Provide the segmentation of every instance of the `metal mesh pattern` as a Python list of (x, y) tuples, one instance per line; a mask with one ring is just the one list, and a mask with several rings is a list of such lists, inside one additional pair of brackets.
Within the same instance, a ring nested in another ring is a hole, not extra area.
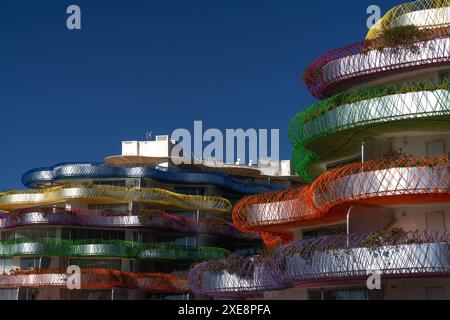
[(160, 189), (141, 188), (133, 187), (123, 187), (92, 185), (66, 185), (62, 186), (54, 187), (44, 189), (17, 191), (8, 191), (0, 193), (0, 210), (10, 211), (22, 207), (55, 203), (69, 199), (81, 199), (102, 202), (126, 202), (133, 201), (186, 210), (196, 210), (216, 212), (229, 212), (232, 206), (228, 200), (220, 197), (206, 196), (197, 196), (183, 195)]
[(147, 217), (138, 212), (133, 213), (127, 212), (120, 213), (116, 212), (112, 213), (93, 211), (74, 210), (68, 211), (61, 209), (44, 210), (41, 208), (31, 208), (16, 211), (0, 219), (0, 230), (3, 230), (26, 226), (47, 225), (57, 225), (78, 226), (112, 228), (132, 228), (141, 227), (172, 230), (180, 233), (199, 234), (210, 234), (234, 237), (235, 238), (250, 238), (251, 236), (240, 232), (231, 223), (227, 223), (225, 220), (205, 219), (200, 219), (198, 222), (194, 219), (181, 216), (177, 216), (164, 213), (160, 213)]
[(226, 174), (218, 173), (188, 172), (160, 167), (113, 167), (98, 163), (88, 163), (74, 163), (60, 164), (47, 168), (39, 168), (28, 171), (22, 177), (22, 182), (25, 186), (35, 188), (45, 183), (54, 182), (63, 182), (72, 179), (104, 179), (137, 178), (149, 178), (169, 183), (188, 184), (214, 185), (226, 188), (244, 194), (254, 194), (272, 191), (273, 190), (281, 190), (282, 187), (266, 184), (258, 184), (235, 178)]
[[(294, 147), (293, 164), (297, 172), (305, 181), (312, 182), (313, 178), (309, 173), (310, 166), (317, 166), (317, 160), (321, 158), (321, 154), (315, 154), (306, 147), (309, 143), (313, 143), (323, 137), (347, 130), (366, 128), (389, 122), (405, 120), (425, 120), (431, 118), (445, 119), (450, 120), (450, 87), (448, 83), (444, 85), (422, 84), (410, 84), (406, 86), (397, 88), (379, 88), (366, 90), (356, 93), (349, 93), (318, 102), (296, 116), (291, 122), (289, 129), (290, 140)], [(339, 100), (357, 100), (357, 102), (349, 104), (339, 104)], [(336, 150), (346, 142), (336, 139)], [(386, 94), (398, 90), (398, 94)], [(424, 86), (430, 89), (420, 91)], [(393, 124), (390, 128), (394, 129), (398, 126)], [(404, 90), (412, 90), (404, 94)], [(332, 150), (326, 150), (329, 155)], [(433, 90), (433, 86), (440, 89)], [(430, 119), (430, 130), (432, 124)]]
[(370, 29), (366, 37), (366, 40), (371, 40), (381, 36), (386, 29), (393, 28), (400, 26), (410, 25), (414, 25), (421, 28), (433, 28), (447, 26), (450, 24), (450, 13), (449, 9), (450, 3), (448, 0), (420, 0), (399, 5), (393, 8), (380, 20)]
[(371, 234), (338, 235), (294, 242), (276, 249), (270, 258), (264, 261), (259, 257), (249, 259), (238, 268), (234, 259), (226, 259), (218, 265), (214, 262), (203, 263), (195, 267), (189, 275), (189, 285), (192, 291), (198, 295), (216, 297), (238, 297), (265, 291), (278, 290), (313, 282), (365, 279), (370, 275), (377, 273), (386, 278), (417, 277), (435, 275), (448, 275), (450, 271), (450, 232), (407, 232), (396, 230)]
[(349, 204), (362, 201), (367, 202), (371, 200), (381, 203), (387, 201), (390, 196), (404, 199), (404, 196), (412, 196), (409, 202), (414, 203), (422, 202), (421, 196), (435, 195), (439, 197), (444, 196), (448, 199), (450, 195), (450, 163), (448, 155), (429, 158), (418, 158), (414, 157), (398, 160), (381, 160), (352, 164), (327, 172), (317, 179), (311, 186), (311, 202), (318, 211), (325, 212), (337, 205), (345, 203)]
[[(275, 228), (283, 230), (288, 230), (295, 226), (301, 226), (321, 220), (332, 222), (342, 220), (347, 212), (343, 206), (349, 206), (359, 203), (373, 204), (386, 203), (407, 203), (411, 204), (426, 201), (442, 201), (450, 199), (450, 164), (448, 154), (429, 158), (418, 158), (414, 157), (395, 160), (378, 160), (353, 164), (329, 171), (320, 176), (311, 186), (274, 193), (246, 197), (236, 204), (233, 210), (233, 220), (236, 227), (245, 232), (269, 232)], [(339, 212), (332, 212), (332, 208), (340, 206)], [(278, 233), (289, 233), (287, 232), (278, 231)]]
[(224, 249), (207, 247), (193, 248), (183, 247), (171, 244), (159, 243), (140, 243), (128, 241), (116, 240), (67, 240), (50, 238), (34, 239), (24, 239), (4, 240), (0, 242), (0, 257), (7, 257), (33, 255), (44, 256), (81, 257), (104, 257), (127, 258), (154, 259), (172, 260), (193, 261), (201, 261), (224, 258), (230, 253)]
[[(112, 270), (100, 269), (81, 269), (81, 285), (82, 289), (90, 289), (113, 288), (118, 287), (134, 289), (143, 289), (155, 292), (172, 293), (187, 292), (187, 280), (179, 276), (164, 274), (157, 274), (135, 273)], [(4, 274), (0, 275), (0, 288), (39, 287), (66, 287), (69, 275), (65, 271), (53, 270), (34, 270), (32, 271), (16, 271), (10, 274)]]
[(450, 234), (446, 232), (416, 232), (406, 233), (402, 232), (398, 234), (389, 234), (384, 236), (380, 234), (369, 234), (345, 236), (333, 236), (309, 240), (298, 241), (277, 249), (272, 260), (274, 270), (273, 274), (278, 282), (293, 285), (306, 281), (359, 278), (358, 277), (368, 278), (369, 272), (379, 272), (386, 277), (391, 276), (395, 277), (428, 275), (433, 274), (450, 274)]
[(274, 281), (271, 268), (269, 264), (264, 262), (260, 257), (239, 260), (240, 264), (236, 266), (236, 262), (232, 259), (224, 260), (215, 265), (211, 263), (203, 263), (194, 267), (189, 274), (188, 283), (190, 290), (199, 296), (206, 296), (220, 298), (242, 298), (254, 295), (264, 292), (284, 288), (281, 285)]
[(319, 99), (326, 98), (333, 95), (343, 83), (362, 77), (375, 76), (381, 76), (384, 72), (403, 71), (418, 67), (422, 68), (427, 66), (450, 62), (450, 41), (448, 30), (445, 36), (441, 35), (437, 38), (417, 43), (420, 50), (416, 51), (406, 50), (397, 50), (390, 48), (365, 52), (363, 43), (355, 43), (332, 51), (320, 57), (310, 65), (307, 68), (305, 72), (305, 82), (312, 95)]

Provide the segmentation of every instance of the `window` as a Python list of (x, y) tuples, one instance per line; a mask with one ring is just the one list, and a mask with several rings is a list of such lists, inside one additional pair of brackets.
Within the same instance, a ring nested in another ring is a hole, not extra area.
[(21, 258), (20, 265), (20, 269), (24, 270), (35, 269), (40, 269), (40, 258), (38, 257), (28, 257), (26, 258)]
[(12, 267), (12, 259), (10, 258), (0, 258), (0, 272), (4, 272), (10, 270)]
[(4, 240), (21, 239), (25, 238), (28, 239), (51, 238), (55, 238), (56, 236), (56, 229), (54, 228), (22, 228), (24, 229), (19, 229), (11, 231), (6, 231), (2, 232), (2, 239)]
[(94, 268), (106, 269), (121, 270), (121, 260), (119, 259), (70, 259), (69, 261), (70, 265), (74, 265), (78, 266), (83, 269), (84, 268)]
[(310, 301), (311, 300), (323, 300), (327, 301), (344, 300), (378, 300), (382, 298), (383, 294), (382, 290), (369, 291), (368, 289), (364, 288), (350, 288), (348, 289), (329, 289), (331, 290), (324, 289), (320, 289), (312, 290), (308, 291)]
[(175, 187), (174, 190), (176, 193), (188, 195), (205, 195), (205, 188), (201, 187)]
[(20, 260), (20, 269), (24, 270), (35, 269), (47, 269), (49, 268), (51, 263), (51, 259), (48, 257), (22, 257)]
[(88, 210), (92, 211), (101, 212), (120, 213), (128, 212), (128, 204), (92, 204), (88, 205)]
[(62, 239), (79, 240), (125, 240), (125, 232), (117, 230), (102, 230), (90, 229), (68, 228), (62, 228)]
[(126, 186), (126, 181), (124, 180), (97, 180), (92, 182), (94, 183), (92, 184), (96, 185), (113, 186)]
[(180, 246), (180, 247), (195, 248), (197, 247), (197, 237), (195, 236), (187, 236), (183, 237), (171, 236), (157, 236), (155, 240), (162, 245), (165, 243), (170, 244), (174, 244)]
[(15, 289), (0, 289), (0, 300), (18, 300), (18, 293), (19, 289), (17, 288), (13, 288)]
[(182, 247), (196, 248), (197, 246), (197, 237), (182, 237), (177, 239), (173, 242), (173, 243)]
[(303, 239), (307, 240), (308, 239), (312, 239), (326, 236), (335, 235), (339, 235), (346, 234), (346, 225), (340, 225), (338, 226), (325, 228), (312, 230), (307, 230), (303, 231)]

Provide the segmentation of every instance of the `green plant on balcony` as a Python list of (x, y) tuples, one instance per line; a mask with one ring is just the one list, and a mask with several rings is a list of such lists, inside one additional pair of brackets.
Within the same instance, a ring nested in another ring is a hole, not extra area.
[(407, 50), (415, 54), (420, 54), (421, 50), (421, 46), (419, 43), (430, 38), (430, 34), (426, 31), (414, 25), (405, 25), (392, 28), (387, 28), (383, 30), (381, 36), (375, 40), (365, 41), (363, 45), (363, 51), (366, 52), (374, 50), (382, 51), (386, 48), (390, 48), (394, 54), (399, 54), (406, 50)]
[(416, 231), (408, 233), (408, 237), (406, 241), (406, 244), (423, 244), (424, 242), (424, 241), (421, 236), (419, 230), (416, 230)]
[(401, 228), (394, 228), (382, 231), (371, 234), (365, 239), (361, 242), (360, 246), (372, 250), (376, 250), (383, 246), (396, 245), (403, 241), (406, 237), (409, 234)]

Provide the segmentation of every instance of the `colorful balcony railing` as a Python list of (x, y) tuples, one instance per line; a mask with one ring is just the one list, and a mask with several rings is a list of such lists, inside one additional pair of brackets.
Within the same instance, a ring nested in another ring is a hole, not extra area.
[(446, 26), (450, 25), (450, 12), (449, 8), (450, 4), (449, 0), (421, 0), (399, 5), (393, 8), (380, 20), (370, 29), (366, 37), (366, 40), (371, 40), (380, 37), (386, 29), (394, 28), (399, 26), (414, 25), (423, 28), (432, 28)]
[(284, 287), (273, 280), (272, 270), (270, 264), (265, 262), (261, 257), (243, 258), (237, 258), (231, 257), (228, 259), (211, 263), (203, 263), (196, 266), (190, 271), (188, 283), (190, 290), (199, 296), (206, 296), (210, 297), (223, 298), (227, 297), (232, 298), (256, 296), (265, 291), (278, 290)]
[(184, 184), (190, 184), (213, 185), (226, 188), (244, 194), (254, 194), (272, 191), (273, 190), (281, 190), (282, 187), (266, 184), (254, 183), (232, 177), (226, 174), (219, 173), (191, 172), (160, 167), (113, 167), (99, 163), (87, 163), (70, 163), (58, 164), (52, 167), (34, 169), (27, 172), (22, 176), (22, 183), (28, 187), (35, 188), (47, 183), (63, 183), (75, 179), (114, 179), (137, 178), (149, 178), (169, 183)]
[(332, 236), (317, 239), (298, 241), (280, 248), (273, 254), (273, 275), (278, 282), (296, 285), (305, 282), (329, 280), (345, 280), (361, 278), (365, 279), (376, 271), (383, 277), (415, 277), (435, 275), (448, 275), (450, 271), (450, 232), (398, 232), (394, 230), (373, 234)]
[(0, 257), (28, 256), (51, 256), (74, 257), (99, 257), (132, 258), (166, 260), (197, 261), (203, 261), (224, 258), (229, 254), (229, 251), (219, 248), (202, 247), (198, 248), (191, 248), (168, 244), (160, 243), (140, 243), (128, 241), (116, 240), (69, 240), (49, 238), (33, 239), (24, 239), (4, 240), (0, 242)]
[(365, 51), (366, 43), (354, 43), (338, 49), (333, 50), (321, 56), (305, 69), (304, 80), (308, 88), (312, 95), (319, 99), (323, 99), (334, 95), (338, 92), (347, 90), (354, 84), (361, 81), (362, 77), (369, 79), (382, 76), (394, 72), (401, 72), (431, 66), (436, 66), (450, 63), (450, 30), (446, 29), (444, 31), (436, 32), (436, 35), (427, 40), (416, 43), (417, 50), (399, 50), (395, 48), (386, 48), (382, 50), (377, 50)]
[(195, 210), (217, 212), (221, 212), (225, 213), (231, 211), (231, 203), (226, 199), (220, 197), (210, 196), (194, 196), (178, 194), (162, 189), (127, 187), (104, 186), (98, 185), (66, 185), (44, 189), (16, 191), (8, 191), (0, 193), (0, 210), (9, 211), (31, 206), (48, 204), (60, 202), (69, 199), (78, 199), (89, 200), (99, 202), (128, 202), (132, 201), (139, 202), (171, 208), (185, 210)]
[(315, 282), (330, 281), (366, 280), (372, 274), (379, 273), (382, 278), (401, 278), (431, 276), (448, 276), (450, 272), (450, 232), (406, 232), (396, 229), (372, 234), (339, 235), (299, 241), (280, 247), (273, 252), (270, 258), (265, 260), (260, 257), (247, 258), (245, 263), (235, 264), (239, 259), (231, 257), (219, 263), (215, 262), (203, 263), (195, 267), (189, 274), (189, 286), (194, 293), (201, 296), (208, 296), (217, 298), (228, 297), (238, 297), (248, 295), (255, 295), (266, 291), (279, 290)]
[(182, 233), (193, 234), (210, 234), (240, 238), (250, 238), (249, 235), (244, 234), (239, 231), (231, 224), (224, 220), (208, 218), (201, 219), (197, 222), (195, 219), (163, 213), (155, 213), (147, 217), (144, 212), (106, 212), (75, 210), (69, 211), (57, 208), (53, 209), (33, 208), (29, 208), (21, 210), (15, 211), (0, 219), (0, 230), (3, 230), (27, 226), (48, 225), (72, 226), (111, 228), (137, 228), (142, 227), (169, 230)]
[(412, 157), (396, 160), (383, 160), (371, 161), (360, 164), (353, 164), (327, 172), (317, 179), (311, 186), (311, 201), (314, 207), (321, 212), (327, 212), (333, 207), (344, 204), (365, 203), (381, 204), (405, 202), (412, 203), (419, 203), (429, 199), (449, 199), (450, 193), (450, 163), (448, 154), (429, 158), (420, 158)]
[[(450, 130), (448, 123), (450, 119), (450, 84), (446, 82), (439, 84), (429, 83), (412, 83), (399, 86), (369, 89), (357, 92), (347, 92), (319, 102), (299, 113), (291, 122), (289, 129), (289, 137), (294, 147), (293, 164), (296, 171), (305, 181), (312, 182), (321, 172), (317, 165), (325, 161), (331, 161), (349, 154), (355, 153), (364, 139), (373, 134), (382, 134), (405, 129), (418, 131), (437, 130), (441, 131)], [(375, 128), (376, 132), (372, 132), (371, 128)]]
[[(178, 293), (187, 291), (187, 280), (182, 277), (173, 275), (161, 274), (133, 273), (113, 270), (99, 269), (81, 269), (81, 289), (106, 289), (119, 288), (142, 289), (154, 292), (169, 293)], [(57, 287), (66, 288), (69, 275), (65, 271), (55, 270), (34, 270), (30, 271), (15, 271), (9, 274), (4, 274), (0, 275), (0, 288), (39, 287)]]
[(450, 197), (450, 163), (448, 154), (429, 158), (418, 158), (414, 157), (389, 160), (378, 160), (348, 165), (340, 168), (329, 171), (319, 177), (311, 186), (280, 192), (246, 197), (236, 204), (233, 210), (233, 220), (237, 228), (245, 232), (266, 232), (273, 233), (275, 237), (271, 244), (276, 244), (276, 236), (280, 234), (290, 234), (289, 230), (299, 226), (305, 226), (314, 223), (325, 223), (336, 222), (344, 219), (349, 207), (356, 204), (398, 204), (403, 203), (414, 204), (429, 201), (448, 201)]

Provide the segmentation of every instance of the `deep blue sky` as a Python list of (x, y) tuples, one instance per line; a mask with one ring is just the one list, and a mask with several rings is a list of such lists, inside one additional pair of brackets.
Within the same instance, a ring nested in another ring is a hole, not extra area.
[[(171, 133), (176, 128), (192, 128), (194, 120), (202, 120), (206, 128), (281, 128), (281, 156), (290, 159), (291, 148), (286, 134), (290, 119), (299, 111), (314, 102), (300, 79), (301, 72), (317, 56), (331, 49), (363, 39), (366, 32), (366, 8), (371, 4), (379, 4), (384, 12), (400, 2), (355, 0), (338, 1), (236, 0), (43, 0), (0, 0), (0, 60), (1, 154), (0, 189), (24, 188), (19, 181), (23, 172), (34, 167), (51, 165), (65, 161), (102, 161), (106, 155), (120, 154), (121, 140), (144, 140), (147, 130), (157, 134)], [(82, 31), (68, 31), (66, 27), (66, 7), (71, 4), (80, 5), (82, 12)]]

